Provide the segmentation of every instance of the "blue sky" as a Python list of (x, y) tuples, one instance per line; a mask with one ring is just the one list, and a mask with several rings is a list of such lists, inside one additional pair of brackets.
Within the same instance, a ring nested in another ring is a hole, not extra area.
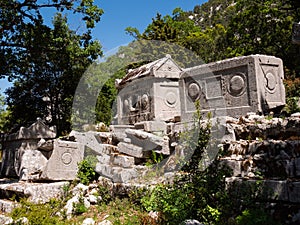
[[(97, 5), (105, 11), (100, 21), (97, 25), (93, 32), (93, 37), (101, 42), (104, 53), (120, 46), (127, 44), (134, 39), (125, 33), (125, 28), (130, 26), (138, 28), (142, 33), (149, 23), (150, 24), (157, 13), (164, 15), (168, 14), (171, 15), (173, 10), (178, 7), (182, 8), (184, 10), (193, 10), (195, 5), (201, 5), (208, 0), (150, 0), (146, 1), (136, 0), (118, 0), (114, 1), (104, 0), (94, 0)], [(80, 30), (84, 28), (84, 23), (77, 17), (71, 16), (69, 22), (71, 28)], [(1, 93), (12, 84), (1, 78), (0, 83)], [(50, 23), (54, 11), (48, 10), (45, 14), (46, 18), (45, 22)]]

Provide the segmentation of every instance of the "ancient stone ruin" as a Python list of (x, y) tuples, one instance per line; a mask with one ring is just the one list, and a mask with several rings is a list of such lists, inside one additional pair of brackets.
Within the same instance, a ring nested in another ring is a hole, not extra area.
[[(86, 155), (94, 155), (97, 159), (96, 172), (102, 177), (107, 178), (114, 184), (133, 185), (146, 180), (153, 167), (147, 166), (147, 162), (154, 152), (163, 158), (163, 162), (159, 168), (162, 176), (151, 182), (162, 182), (172, 177), (176, 171), (176, 157), (181, 157), (182, 151), (178, 139), (180, 133), (189, 129), (196, 111), (195, 102), (199, 100), (203, 116), (210, 112), (213, 116), (212, 121), (216, 122), (213, 127), (213, 133), (224, 153), (222, 161), (233, 169), (233, 176), (227, 179), (228, 183), (239, 182), (245, 180), (254, 181), (262, 176), (266, 177), (265, 184), (273, 190), (280, 193), (278, 197), (268, 196), (273, 200), (285, 204), (292, 203), (300, 203), (300, 198), (297, 191), (300, 187), (300, 182), (296, 181), (300, 176), (299, 134), (300, 120), (299, 116), (295, 115), (289, 118), (272, 118), (273, 114), (279, 112), (285, 104), (285, 91), (283, 83), (284, 78), (282, 61), (276, 57), (261, 55), (253, 55), (229, 59), (185, 69), (179, 67), (170, 56), (158, 60), (129, 71), (123, 79), (115, 81), (118, 90), (117, 105), (117, 118), (107, 132), (91, 131), (83, 132), (73, 131), (66, 137), (62, 139), (55, 139), (56, 135), (55, 128), (48, 127), (39, 119), (30, 128), (21, 128), (17, 133), (4, 136), (2, 145), (3, 153), (1, 168), (1, 177), (13, 177), (23, 181), (64, 181), (76, 179), (77, 165)], [(14, 189), (10, 184), (0, 184), (0, 189)]]

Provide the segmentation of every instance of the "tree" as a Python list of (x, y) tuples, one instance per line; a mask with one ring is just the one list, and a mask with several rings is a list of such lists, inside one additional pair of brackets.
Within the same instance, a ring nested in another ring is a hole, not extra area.
[(99, 41), (93, 41), (89, 32), (80, 35), (69, 29), (67, 22), (67, 18), (58, 13), (53, 20), (53, 29), (41, 24), (34, 25), (30, 24), (26, 25), (27, 32), (23, 35), (21, 40), (26, 49), (26, 54), (18, 54), (19, 64), (19, 74), (15, 77), (14, 86), (6, 91), (8, 97), (7, 101), (9, 110), (11, 111), (10, 126), (16, 124), (29, 125), (39, 117), (43, 118), (51, 125), (56, 125), (60, 134), (70, 129), (70, 120), (73, 97), (78, 83), (82, 75), (86, 69), (101, 53), (101, 47)]
[(11, 81), (22, 73), (23, 64), (20, 65), (20, 56), (24, 61), (24, 58), (28, 57), (27, 52), (32, 46), (28, 43), (24, 43), (24, 39), (33, 27), (39, 27), (43, 33), (47, 28), (42, 24), (44, 23), (42, 15), (42, 10), (55, 9), (59, 12), (68, 11), (81, 15), (83, 20), (86, 22), (87, 34), (89, 36), (90, 29), (94, 27), (95, 23), (99, 21), (102, 14), (104, 11), (95, 5), (93, 0), (51, 0), (47, 1), (31, 0), (1, 0), (0, 5), (0, 62), (1, 66), (0, 71), (0, 78), (7, 76)]

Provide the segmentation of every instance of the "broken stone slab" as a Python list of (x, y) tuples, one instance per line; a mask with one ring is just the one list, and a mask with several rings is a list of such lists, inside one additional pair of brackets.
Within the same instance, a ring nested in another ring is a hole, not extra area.
[(68, 135), (74, 137), (75, 137), (76, 142), (77, 142), (85, 146), (86, 146), (97, 155), (102, 154), (103, 154), (103, 151), (107, 151), (107, 147), (113, 145), (107, 144), (111, 142), (110, 140), (111, 138), (111, 134), (103, 132), (96, 132), (92, 131), (81, 133), (83, 132), (74, 131), (70, 131), (72, 132)]
[(52, 139), (56, 137), (56, 128), (55, 126), (51, 127), (47, 126), (39, 117), (36, 122), (31, 125), (29, 128), (21, 127), (19, 131), (13, 134), (12, 134), (7, 137), (7, 141), (16, 140), (36, 139), (42, 139), (40, 138), (48, 139)]
[(135, 161), (134, 157), (130, 156), (123, 155), (117, 154), (112, 154), (111, 157), (111, 161), (112, 165), (117, 166), (119, 166), (125, 168), (130, 168), (134, 166), (135, 165)]
[(159, 132), (165, 133), (167, 128), (167, 123), (163, 121), (143, 121), (134, 124), (135, 129), (141, 129), (147, 132)]
[(124, 141), (124, 138), (126, 138), (125, 130), (128, 129), (134, 129), (134, 126), (132, 125), (112, 125), (111, 124), (110, 129), (112, 133), (112, 138), (114, 143), (117, 143), (121, 141)]
[(115, 183), (126, 183), (135, 178), (139, 175), (136, 169), (134, 168), (123, 168), (115, 166), (108, 165), (104, 165), (97, 163), (95, 171), (100, 175), (106, 177), (110, 179)]
[(40, 140), (37, 145), (38, 150), (47, 151), (52, 151), (53, 149), (53, 145), (54, 141), (53, 140), (49, 140), (47, 141), (44, 139), (40, 139)]
[(128, 129), (126, 129), (125, 132), (128, 138), (130, 138), (132, 144), (142, 147), (145, 150), (153, 150), (158, 151), (164, 154), (168, 155), (170, 154), (169, 143), (169, 139), (166, 135), (162, 137), (161, 137), (157, 135), (140, 130)]
[(42, 179), (47, 180), (74, 180), (76, 177), (78, 169), (78, 163), (82, 161), (84, 156), (84, 147), (81, 143), (64, 141), (58, 140), (54, 140), (54, 149), (52, 154), (41, 176)]
[(69, 185), (69, 182), (63, 181), (65, 182), (43, 183), (37, 183), (17, 182), (0, 184), (0, 192), (2, 197), (10, 198), (14, 196), (17, 197), (21, 198), (26, 197), (30, 202), (35, 203), (44, 203), (48, 202), (52, 199), (54, 198), (58, 198), (62, 197), (64, 193), (63, 188), (65, 186)]
[(128, 155), (131, 156), (138, 158), (148, 158), (150, 156), (151, 152), (152, 151), (146, 150), (144, 150), (143, 147), (137, 146), (132, 144), (121, 142), (118, 145), (118, 149), (120, 153), (123, 153)]
[(25, 181), (41, 180), (41, 175), (45, 168), (48, 162), (47, 158), (39, 151), (37, 150), (27, 150), (25, 151), (24, 151), (21, 157), (20, 163), (20, 167), (18, 169), (16, 166), (16, 171), (18, 175), (20, 180)]

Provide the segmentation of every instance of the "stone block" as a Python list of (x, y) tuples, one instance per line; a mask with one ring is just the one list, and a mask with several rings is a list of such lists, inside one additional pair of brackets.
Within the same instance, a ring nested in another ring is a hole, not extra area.
[(29, 201), (38, 204), (42, 204), (48, 202), (52, 199), (57, 199), (61, 198), (64, 194), (64, 190), (63, 189), (64, 187), (69, 185), (69, 182), (63, 181), (62, 182), (44, 183), (37, 183), (30, 185), (26, 185), (26, 187), (24, 190), (24, 195), (29, 196), (28, 199)]
[(111, 161), (112, 165), (119, 166), (125, 168), (130, 168), (134, 166), (135, 162), (135, 161), (134, 157), (124, 155), (114, 154), (112, 155), (111, 156)]
[[(2, 199), (0, 199), (0, 212), (5, 213), (11, 213), (13, 210), (15, 208), (21, 205), (19, 205), (19, 204), (13, 201)], [(5, 224), (4, 222), (3, 224)], [(1, 222), (1, 219), (0, 221)], [(1, 224), (3, 223), (0, 223)]]
[(118, 149), (120, 153), (123, 153), (128, 155), (131, 156), (138, 158), (145, 158), (149, 157), (149, 156), (151, 152), (143, 149), (143, 148), (132, 144), (121, 142), (118, 145)]
[(35, 203), (44, 203), (48, 202), (52, 199), (54, 198), (58, 198), (62, 197), (64, 193), (63, 191), (63, 187), (70, 184), (69, 183), (64, 181), (64, 182), (42, 183), (17, 182), (7, 183), (4, 184), (0, 184), (0, 192), (2, 197), (10, 198), (14, 196), (17, 197), (22, 198), (26, 197), (30, 202)]
[(300, 203), (300, 182), (292, 182), (288, 183), (288, 189), (289, 197), (289, 201), (293, 203)]
[(222, 164), (227, 165), (232, 171), (232, 176), (237, 177), (241, 176), (242, 174), (242, 161), (239, 161), (227, 159), (226, 160), (222, 160)]
[(170, 154), (169, 143), (169, 139), (167, 136), (163, 136), (163, 137), (150, 133), (141, 130), (127, 129), (126, 128), (125, 132), (128, 138), (130, 138), (132, 144), (142, 147), (145, 150), (153, 150), (158, 151), (164, 154), (168, 155)]
[(104, 155), (99, 156), (101, 155), (97, 155), (97, 159), (100, 164), (110, 164), (111, 158), (109, 155), (103, 154)]
[(295, 161), (295, 175), (298, 177), (300, 177), (300, 158), (296, 158)]
[[(75, 137), (76, 142), (88, 147), (94, 154), (99, 155), (103, 154), (104, 152), (111, 151), (113, 147), (109, 147), (113, 145), (111, 145), (106, 142), (111, 142), (106, 139), (106, 138), (110, 138), (111, 135), (107, 134), (106, 136), (105, 133), (106, 132), (93, 132), (95, 131), (84, 132), (72, 131), (69, 136), (71, 136)], [(104, 138), (104, 143), (103, 141)]]
[(147, 132), (156, 132), (161, 131), (165, 133), (167, 129), (167, 123), (166, 123), (163, 121), (145, 121), (134, 124), (134, 125), (136, 129), (142, 129)]
[(42, 174), (41, 178), (48, 180), (75, 180), (78, 168), (77, 164), (83, 160), (84, 154), (84, 146), (80, 143), (55, 140), (54, 143), (54, 149), (52, 154), (45, 169)]
[(201, 110), (204, 114), (209, 111), (213, 113), (213, 116), (223, 116), (227, 115), (237, 117), (245, 115), (249, 112), (254, 112), (267, 113), (285, 105), (285, 89), (283, 83), (284, 76), (282, 60), (273, 56), (259, 55), (250, 55), (201, 65), (184, 70), (179, 80), (179, 85), (181, 104), (181, 113), (182, 121), (187, 121), (192, 120), (193, 115), (196, 110), (194, 104), (196, 100), (200, 101)]
[(134, 129), (134, 126), (132, 125), (112, 125), (111, 124), (110, 129), (112, 133), (113, 142), (115, 138), (115, 142), (125, 141), (124, 140), (124, 138), (126, 138), (125, 130), (128, 129)]
[(256, 195), (268, 201), (289, 201), (289, 192), (286, 180), (244, 180), (243, 178), (231, 177), (225, 179), (226, 184), (226, 188), (236, 192), (239, 194), (244, 194), (242, 193), (250, 194), (249, 191), (252, 190), (257, 190)]
[(124, 183), (128, 182), (132, 179), (136, 178), (138, 175), (138, 173), (136, 169), (134, 168), (126, 168), (116, 167), (108, 165), (102, 165), (98, 163), (96, 166), (96, 167), (95, 171), (102, 176), (106, 177), (112, 180), (113, 182), (118, 183)]
[(25, 181), (41, 180), (41, 175), (45, 168), (48, 162), (47, 158), (39, 151), (37, 150), (26, 150), (22, 155), (20, 161), (20, 166), (19, 168), (15, 168), (20, 180)]

